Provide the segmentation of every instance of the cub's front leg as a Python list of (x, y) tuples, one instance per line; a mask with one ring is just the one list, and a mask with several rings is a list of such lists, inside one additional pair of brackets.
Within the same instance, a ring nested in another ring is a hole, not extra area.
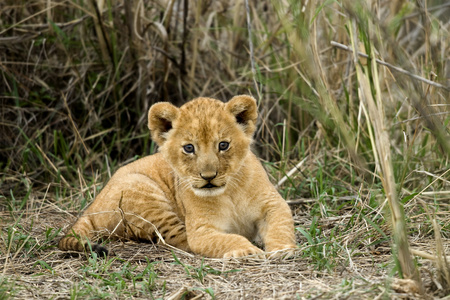
[(237, 234), (226, 233), (212, 222), (208, 217), (194, 217), (187, 214), (186, 217), (186, 228), (188, 244), (194, 253), (208, 257), (219, 258), (241, 257), (250, 255), (263, 254), (262, 250), (255, 246), (245, 237)]
[[(291, 211), (288, 205), (274, 189), (270, 191), (263, 202), (262, 211), (263, 218), (259, 221), (258, 226), (259, 233), (265, 245), (265, 251), (270, 252), (284, 250), (292, 252), (297, 247), (295, 239), (294, 224)], [(286, 254), (280, 253), (281, 256)]]

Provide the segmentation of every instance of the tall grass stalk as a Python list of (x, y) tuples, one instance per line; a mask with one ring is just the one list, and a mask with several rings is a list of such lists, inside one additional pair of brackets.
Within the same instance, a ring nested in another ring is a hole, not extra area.
[(102, 18), (101, 13), (104, 10), (105, 0), (87, 0), (90, 8), (91, 13), (94, 17), (94, 26), (102, 56), (103, 63), (109, 62), (111, 58), (109, 48), (108, 41), (106, 38), (106, 31), (104, 27)]
[[(352, 44), (353, 52), (353, 58), (356, 69), (359, 88), (358, 93), (367, 113), (366, 117), (371, 122), (367, 125), (372, 127), (374, 131), (374, 138), (372, 142), (372, 146), (376, 157), (378, 172), (389, 204), (395, 249), (394, 254), (398, 258), (403, 276), (414, 279), (417, 283), (420, 294), (424, 291), (418, 271), (410, 254), (405, 216), (403, 210), (400, 205), (397, 192), (397, 185), (394, 176), (392, 160), (390, 139), (387, 131), (386, 117), (384, 112), (385, 108), (381, 96), (381, 89), (379, 84), (378, 67), (374, 59), (369, 59), (367, 63), (359, 61), (357, 47), (360, 41), (355, 37), (367, 34), (366, 37), (371, 33), (371, 27), (368, 28), (368, 32), (357, 32), (355, 22), (350, 22), (348, 26)], [(369, 57), (374, 57), (373, 47)], [(372, 74), (373, 78), (369, 78), (368, 74)]]

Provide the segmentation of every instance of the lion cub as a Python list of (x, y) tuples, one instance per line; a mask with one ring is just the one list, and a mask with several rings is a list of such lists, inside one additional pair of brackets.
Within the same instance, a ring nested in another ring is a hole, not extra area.
[[(296, 247), (293, 221), (290, 209), (271, 183), (257, 158), (250, 150), (257, 117), (257, 102), (249, 95), (234, 96), (228, 103), (209, 98), (197, 98), (178, 108), (167, 102), (156, 103), (150, 108), (148, 116), (152, 138), (160, 147), (160, 153), (142, 158), (119, 169), (101, 192), (59, 243), (60, 250), (84, 251), (89, 247), (88, 240), (99, 234), (137, 240), (154, 240), (162, 237), (165, 242), (178, 248), (208, 257), (238, 257), (263, 253), (251, 241), (258, 240), (264, 243), (266, 252), (292, 249)], [(91, 249), (102, 254), (107, 254), (107, 249), (94, 243)]]

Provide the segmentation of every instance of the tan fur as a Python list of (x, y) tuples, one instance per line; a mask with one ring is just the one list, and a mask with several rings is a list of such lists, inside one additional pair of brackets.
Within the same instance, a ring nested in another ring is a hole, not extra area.
[[(119, 169), (100, 193), (59, 244), (61, 250), (85, 251), (87, 240), (94, 237), (95, 232), (131, 239), (155, 240), (158, 231), (166, 243), (187, 251), (210, 257), (239, 257), (263, 252), (250, 241), (259, 240), (264, 243), (266, 252), (296, 248), (291, 210), (272, 185), (259, 161), (250, 150), (257, 114), (256, 102), (252, 97), (243, 95), (235, 97), (226, 103), (209, 98), (197, 98), (179, 108), (164, 102), (153, 105), (149, 112), (149, 125), (153, 139), (160, 147), (160, 153), (140, 159)], [(229, 143), (229, 149), (219, 150), (219, 146), (221, 142)], [(188, 153), (184, 147), (189, 144), (193, 145), (194, 153)], [(209, 182), (215, 187), (202, 189)]]

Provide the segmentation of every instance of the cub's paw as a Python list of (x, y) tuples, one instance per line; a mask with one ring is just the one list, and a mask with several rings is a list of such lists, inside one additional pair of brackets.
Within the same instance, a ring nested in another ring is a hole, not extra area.
[(103, 246), (99, 244), (91, 244), (93, 245), (86, 244), (85, 247), (87, 251), (91, 251), (98, 254), (101, 257), (106, 257), (109, 255), (113, 254), (112, 252), (108, 251), (108, 249)]
[(290, 245), (285, 245), (287, 246), (281, 246), (276, 248), (270, 249), (271, 250), (266, 253), (266, 256), (270, 259), (288, 259), (294, 257), (298, 248), (294, 246)]
[(249, 256), (253, 256), (257, 258), (264, 258), (264, 252), (260, 249), (254, 246), (253, 246), (251, 247), (250, 247), (239, 249), (232, 250), (225, 253), (223, 257), (226, 258), (235, 258)]

